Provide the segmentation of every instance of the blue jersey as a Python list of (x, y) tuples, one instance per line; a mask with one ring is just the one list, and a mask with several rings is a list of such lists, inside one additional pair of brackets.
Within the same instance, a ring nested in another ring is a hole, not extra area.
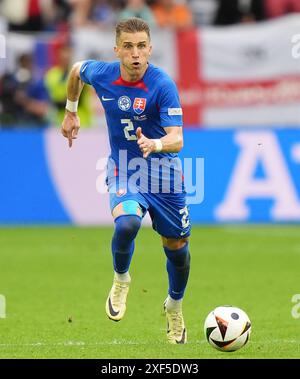
[[(150, 63), (142, 79), (136, 82), (126, 82), (121, 77), (119, 61), (110, 63), (88, 60), (81, 65), (80, 76), (82, 81), (93, 86), (104, 108), (108, 129), (111, 153), (108, 163), (107, 182), (110, 194), (111, 210), (120, 202), (128, 200), (137, 201), (146, 212), (148, 210), (153, 222), (153, 227), (163, 236), (177, 238), (188, 236), (190, 232), (181, 165), (181, 161), (176, 153), (152, 153), (145, 160), (137, 144), (136, 129), (140, 126), (144, 135), (148, 138), (157, 139), (166, 135), (164, 128), (173, 126), (182, 127), (182, 111), (176, 86), (173, 80), (161, 69)], [(139, 179), (131, 187), (129, 177), (134, 178), (137, 171)]]
[[(127, 168), (126, 176), (133, 173), (134, 169), (130, 169), (130, 162), (133, 158), (142, 157), (142, 153), (137, 145), (136, 129), (141, 126), (143, 134), (148, 138), (157, 139), (166, 135), (164, 128), (172, 126), (181, 127), (183, 123), (182, 118), (182, 110), (177, 89), (173, 80), (161, 69), (150, 63), (142, 79), (136, 82), (125, 82), (121, 77), (119, 61), (110, 63), (92, 60), (88, 60), (82, 64), (80, 74), (82, 81), (93, 86), (104, 108), (108, 129), (111, 152), (111, 158), (119, 171), (126, 161)], [(172, 170), (177, 170), (180, 177), (181, 167), (179, 159), (175, 153), (152, 153), (147, 159), (148, 163), (153, 158), (172, 158)], [(150, 177), (161, 177), (161, 165), (158, 169), (152, 165), (151, 170), (148, 164), (147, 173), (144, 168), (140, 169), (142, 175)], [(166, 159), (164, 165), (169, 164)], [(174, 175), (171, 173), (171, 182)]]
[[(160, 138), (167, 134), (162, 128), (172, 126), (182, 126), (182, 112), (177, 89), (173, 80), (161, 69), (150, 64), (142, 80), (133, 83), (124, 81), (121, 77), (120, 72), (120, 62), (108, 63), (90, 60), (83, 63), (80, 73), (81, 79), (86, 83), (92, 85), (95, 89), (104, 109), (108, 128), (111, 150), (111, 156), (117, 163), (118, 159), (118, 153), (120, 149), (128, 150), (128, 159), (143, 155), (142, 154), (136, 142), (135, 132), (138, 127), (142, 127), (143, 134), (149, 138)], [(167, 153), (163, 155), (174, 157), (174, 153)]]

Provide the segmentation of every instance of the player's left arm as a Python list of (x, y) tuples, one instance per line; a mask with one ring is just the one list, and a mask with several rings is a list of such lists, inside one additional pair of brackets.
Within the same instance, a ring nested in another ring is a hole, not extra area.
[(182, 128), (177, 126), (169, 126), (164, 128), (166, 135), (159, 139), (150, 139), (143, 135), (141, 127), (139, 127), (136, 132), (138, 145), (143, 154), (143, 157), (146, 158), (153, 152), (162, 152), (167, 153), (172, 152), (177, 153), (182, 149), (183, 145), (183, 137)]

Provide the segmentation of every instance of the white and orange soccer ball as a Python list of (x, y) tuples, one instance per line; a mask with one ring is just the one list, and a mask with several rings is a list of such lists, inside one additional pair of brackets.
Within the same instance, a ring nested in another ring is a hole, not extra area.
[(204, 324), (204, 332), (209, 344), (215, 348), (224, 352), (230, 352), (235, 351), (245, 346), (249, 339), (251, 331), (251, 322), (247, 314), (242, 309), (232, 306), (219, 306), (209, 313)]

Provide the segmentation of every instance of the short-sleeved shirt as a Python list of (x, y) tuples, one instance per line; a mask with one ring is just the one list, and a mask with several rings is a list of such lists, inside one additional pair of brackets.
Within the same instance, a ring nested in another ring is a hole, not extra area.
[[(136, 129), (141, 126), (144, 136), (153, 139), (157, 139), (166, 135), (165, 127), (175, 126), (182, 127), (183, 123), (181, 107), (177, 88), (170, 76), (161, 69), (150, 63), (142, 79), (136, 82), (126, 82), (121, 77), (119, 61), (110, 63), (92, 60), (88, 60), (81, 65), (80, 76), (82, 81), (93, 86), (104, 108), (108, 129), (111, 151), (111, 159), (121, 174), (126, 164), (126, 175), (132, 174), (130, 162), (134, 158), (143, 156), (137, 144)], [(163, 158), (172, 159), (172, 170), (178, 162), (178, 171), (181, 162), (176, 161), (177, 153), (153, 153), (147, 158), (148, 162), (153, 158)], [(152, 177), (159, 174), (155, 167), (148, 165), (148, 176)], [(139, 171), (144, 170), (142, 166)]]
[[(186, 203), (181, 163), (177, 153), (152, 153), (145, 160), (137, 142), (136, 131), (138, 127), (142, 127), (142, 132), (147, 138), (158, 139), (166, 135), (165, 127), (182, 127), (183, 123), (181, 107), (177, 88), (173, 80), (161, 69), (150, 63), (142, 79), (136, 82), (128, 82), (122, 79), (120, 71), (120, 61), (111, 63), (89, 60), (82, 63), (80, 74), (82, 81), (93, 86), (104, 108), (108, 130), (111, 152), (108, 162), (107, 177), (107, 182), (110, 194), (111, 210), (120, 202), (127, 200), (135, 200), (151, 214), (154, 229), (166, 237), (179, 238), (190, 235), (190, 224), (187, 220), (188, 214)], [(136, 178), (136, 172), (139, 179), (131, 181)]]

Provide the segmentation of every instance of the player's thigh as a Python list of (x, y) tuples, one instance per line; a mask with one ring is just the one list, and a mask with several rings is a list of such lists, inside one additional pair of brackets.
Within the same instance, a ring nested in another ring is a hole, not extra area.
[(114, 219), (122, 215), (137, 215), (142, 218), (146, 212), (148, 208), (148, 204), (142, 195), (138, 192), (130, 192), (127, 190), (125, 184), (122, 188), (119, 183), (119, 189), (114, 186), (109, 186), (110, 207), (112, 215)]
[(113, 208), (112, 213), (114, 219), (122, 215), (137, 215), (141, 217), (142, 219), (143, 215), (143, 209), (139, 202), (135, 200), (125, 200), (119, 203)]
[(156, 195), (149, 195), (147, 199), (149, 204), (149, 213), (151, 217), (153, 229), (157, 231), (166, 241), (170, 240), (167, 245), (176, 244), (180, 246), (181, 242), (172, 242), (172, 240), (182, 240), (186, 238), (190, 235), (191, 227), (189, 216), (189, 210), (186, 204), (186, 200), (184, 194), (158, 194)]

